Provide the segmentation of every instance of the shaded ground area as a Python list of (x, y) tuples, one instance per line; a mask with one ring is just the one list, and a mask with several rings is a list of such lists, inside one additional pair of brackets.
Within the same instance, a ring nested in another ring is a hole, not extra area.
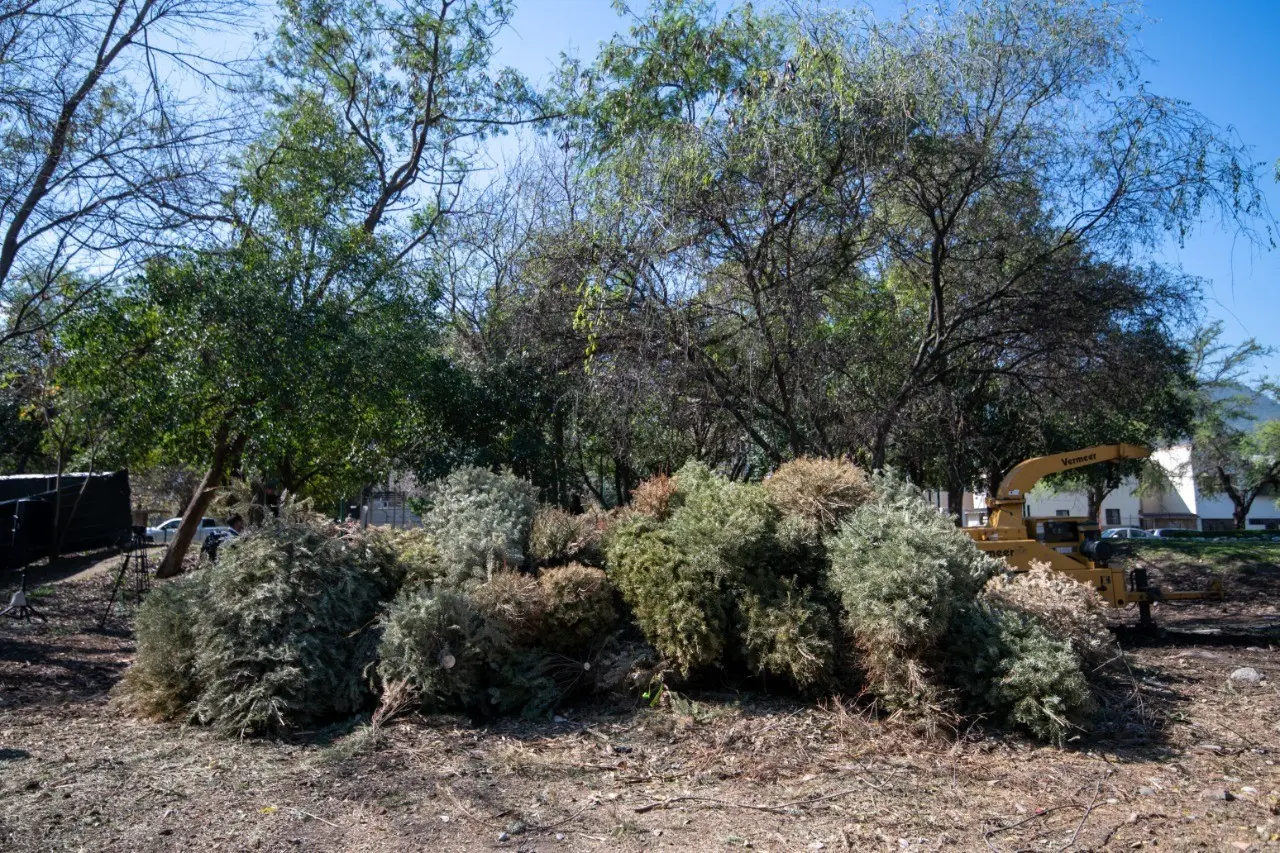
[[(1229, 640), (1245, 641), (1251, 638), (1261, 643), (1280, 643), (1280, 542), (1202, 542), (1172, 539), (1165, 542), (1134, 542), (1123, 545), (1124, 553), (1114, 564), (1129, 569), (1140, 567), (1149, 570), (1153, 584), (1168, 590), (1193, 590), (1205, 588), (1208, 578), (1219, 577), (1224, 581), (1226, 600), (1221, 602), (1168, 602), (1155, 605), (1153, 612), (1158, 623), (1175, 634), (1201, 635), (1210, 642), (1223, 635)], [(1116, 623), (1136, 622), (1136, 613), (1117, 614)]]
[[(858, 702), (814, 704), (731, 693), (678, 697), (658, 708), (593, 706), (568, 710), (554, 722), (501, 721), (481, 726), (460, 718), (402, 717), (372, 729), (367, 718), (288, 741), (232, 741), (195, 727), (150, 724), (120, 716), (106, 695), (132, 657), (126, 612), (113, 613), (104, 632), (97, 629), (111, 574), (103, 570), (38, 588), (34, 600), (52, 615), (48, 624), (0, 623), (0, 850), (538, 850), (931, 850), (1280, 849), (1280, 649), (1265, 645), (1151, 645), (1131, 650), (1131, 676), (1116, 684), (1111, 701), (1130, 698), (1130, 708), (1062, 750), (1034, 745), (1015, 735), (972, 728), (929, 739), (874, 715)], [(1277, 569), (1274, 557), (1179, 555), (1186, 558), (1170, 571), (1199, 572), (1192, 560), (1207, 560), (1228, 575), (1229, 604), (1165, 607), (1161, 618), (1265, 621), (1275, 616)], [(1261, 685), (1236, 684), (1228, 676), (1245, 665), (1268, 677)]]

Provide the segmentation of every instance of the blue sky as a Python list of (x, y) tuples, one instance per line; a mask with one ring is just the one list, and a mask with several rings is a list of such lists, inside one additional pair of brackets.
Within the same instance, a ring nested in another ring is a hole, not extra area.
[[(1153, 21), (1144, 28), (1139, 42), (1152, 61), (1145, 75), (1152, 91), (1186, 100), (1221, 126), (1231, 126), (1259, 160), (1272, 167), (1280, 155), (1280, 100), (1275, 91), (1280, 82), (1280, 3), (1275, 0), (1152, 0), (1145, 9)], [(1165, 248), (1164, 257), (1205, 280), (1209, 314), (1224, 321), (1228, 333), (1236, 340), (1251, 336), (1266, 344), (1280, 349), (1280, 250), (1261, 250), (1208, 222), (1181, 248), (1172, 243)], [(1271, 168), (1263, 182), (1272, 214), (1280, 217), (1280, 187)], [(1274, 377), (1280, 374), (1280, 356), (1270, 358), (1265, 372)]]
[[(1220, 126), (1233, 128), (1241, 141), (1252, 148), (1254, 159), (1267, 165), (1262, 182), (1272, 213), (1280, 217), (1280, 190), (1271, 167), (1280, 156), (1280, 99), (1274, 92), (1280, 81), (1280, 0), (1149, 0), (1144, 8), (1149, 21), (1139, 35), (1139, 48), (1150, 58), (1143, 75), (1151, 92), (1186, 100)], [(1220, 227), (1216, 220), (1207, 221), (1180, 247), (1172, 240), (1160, 251), (1161, 258), (1204, 280), (1207, 315), (1224, 321), (1227, 337), (1234, 342), (1251, 336), (1280, 350), (1280, 250), (1262, 249)], [(498, 63), (514, 66), (535, 81), (546, 76), (561, 51), (592, 57), (598, 44), (626, 24), (605, 0), (519, 0), (510, 30), (501, 37)], [(1260, 366), (1259, 375), (1280, 376), (1280, 355)], [(892, 15), (903, 7), (900, 3), (877, 0), (872, 7)], [(633, 0), (631, 6), (644, 8), (645, 0)]]

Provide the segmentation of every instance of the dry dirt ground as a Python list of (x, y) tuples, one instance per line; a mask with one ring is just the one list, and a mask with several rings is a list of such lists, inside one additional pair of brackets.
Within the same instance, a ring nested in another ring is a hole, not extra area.
[[(659, 707), (578, 707), (551, 721), (474, 724), (462, 718), (401, 717), (374, 729), (366, 718), (285, 741), (227, 739), (204, 729), (134, 721), (113, 710), (107, 694), (132, 658), (126, 614), (117, 613), (99, 630), (110, 571), (40, 576), (34, 601), (50, 614), (49, 622), (0, 624), (0, 851), (302, 850), (307, 851), (534, 850), (1035, 850), (1280, 850), (1280, 633), (1280, 576), (1272, 551), (1263, 551), (1224, 563), (1234, 595), (1227, 605), (1185, 605), (1157, 610), (1164, 623), (1184, 627), (1229, 626), (1215, 636), (1143, 644), (1126, 638), (1130, 671), (1116, 691), (1131, 694), (1131, 708), (1060, 750), (977, 725), (929, 739), (876, 716), (854, 699), (822, 706), (729, 692), (678, 698)], [(1164, 560), (1182, 580), (1196, 580), (1213, 560), (1180, 552)], [(1254, 686), (1232, 683), (1230, 673), (1248, 665), (1268, 677)], [(1264, 637), (1233, 635), (1235, 621)]]

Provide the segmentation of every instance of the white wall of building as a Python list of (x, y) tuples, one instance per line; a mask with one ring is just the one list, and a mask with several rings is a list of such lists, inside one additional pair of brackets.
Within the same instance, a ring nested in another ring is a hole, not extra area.
[(1028, 515), (1036, 517), (1051, 517), (1059, 515), (1080, 516), (1087, 516), (1087, 498), (1083, 491), (1058, 491), (1043, 485), (1039, 485), (1030, 491), (1025, 497)]
[[(1040, 484), (1027, 495), (1028, 514), (1035, 517), (1050, 517), (1061, 515), (1080, 517), (1088, 517), (1088, 499), (1085, 491), (1065, 490), (1056, 490)], [(1141, 500), (1136, 496), (1137, 482), (1133, 479), (1127, 479), (1103, 500), (1097, 521), (1104, 527), (1140, 526)]]
[[(1280, 518), (1280, 505), (1275, 498), (1257, 497), (1253, 503), (1247, 516), (1246, 529), (1262, 529)], [(1223, 495), (1207, 496), (1201, 495), (1199, 499), (1200, 510), (1199, 515), (1201, 520), (1211, 519), (1233, 520), (1234, 507), (1230, 499)]]
[[(1161, 465), (1170, 481), (1171, 487), (1164, 493), (1142, 499), (1142, 512), (1157, 521), (1156, 526), (1166, 526), (1155, 517), (1164, 514), (1168, 516), (1183, 514), (1194, 517), (1194, 528), (1203, 530), (1206, 522), (1232, 522), (1234, 509), (1231, 500), (1223, 494), (1211, 495), (1204, 494), (1197, 487), (1191, 462), (1191, 445), (1184, 444), (1155, 451), (1151, 459)], [(1280, 518), (1280, 511), (1274, 498), (1261, 497), (1255, 500), (1248, 517), (1252, 521), (1246, 527), (1255, 529), (1264, 527), (1267, 519)]]
[(1255, 501), (1248, 515), (1249, 522), (1248, 527), (1252, 529), (1261, 529), (1270, 524), (1274, 527), (1276, 520), (1280, 519), (1280, 498), (1267, 498), (1259, 497)]
[(1167, 448), (1157, 449), (1152, 456), (1152, 461), (1161, 467), (1169, 481), (1170, 487), (1161, 494), (1149, 496), (1143, 500), (1143, 511), (1150, 514), (1161, 513), (1183, 513), (1193, 515), (1198, 514), (1199, 501), (1191, 461), (1191, 445), (1181, 444)]
[(1204, 520), (1232, 520), (1234, 511), (1233, 503), (1224, 495), (1209, 496), (1197, 495), (1197, 513), (1202, 529)]
[(1141, 526), (1141, 501), (1137, 494), (1138, 480), (1130, 478), (1124, 481), (1120, 486), (1104, 499), (1098, 521), (1104, 527), (1134, 527)]

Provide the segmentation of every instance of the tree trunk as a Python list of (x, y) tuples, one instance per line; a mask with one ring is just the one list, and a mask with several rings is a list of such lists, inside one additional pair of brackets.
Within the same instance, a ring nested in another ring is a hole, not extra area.
[(97, 444), (90, 455), (90, 460), (87, 473), (78, 492), (67, 516), (66, 522), (63, 526), (60, 537), (54, 546), (55, 553), (60, 553), (64, 545), (66, 535), (75, 517), (84, 495), (96, 469), (96, 456)]
[(877, 428), (871, 450), (871, 467), (874, 472), (883, 469), (886, 459), (889, 428), (886, 424), (882, 424)]
[(906, 405), (908, 398), (907, 392), (900, 392), (898, 396), (883, 413), (877, 422), (871, 450), (871, 464), (873, 470), (882, 470), (886, 464), (889, 439), (897, 423), (897, 419)]
[(625, 506), (629, 501), (629, 489), (627, 471), (625, 463), (620, 457), (614, 457), (614, 483), (618, 506)]
[(1219, 465), (1217, 469), (1218, 478), (1223, 491), (1232, 502), (1233, 506), (1233, 521), (1235, 530), (1240, 531), (1246, 529), (1247, 515), (1257, 491), (1250, 494), (1248, 490), (1236, 488), (1223, 466)]
[(565, 472), (565, 456), (564, 447), (565, 441), (564, 414), (561, 408), (557, 405), (553, 415), (553, 435), (551, 452), (552, 472), (552, 481), (551, 485), (553, 496), (551, 503), (556, 506), (567, 507), (569, 500), (569, 486)]
[(1248, 513), (1251, 507), (1252, 500), (1247, 501), (1238, 501), (1233, 504), (1233, 520), (1236, 531), (1242, 531), (1247, 529), (1247, 519)]
[(1098, 518), (1102, 509), (1102, 504), (1115, 489), (1102, 485), (1091, 485), (1087, 490), (1087, 494), (1088, 508), (1087, 513), (1089, 517), (1100, 524), (1104, 522)]
[(948, 485), (947, 494), (948, 511), (957, 527), (964, 527), (964, 513), (963, 500), (964, 490), (962, 486), (953, 485)]
[(951, 520), (956, 527), (963, 527), (963, 494), (948, 487), (946, 491), (946, 509)]
[(222, 483), (228, 462), (239, 455), (247, 440), (247, 436), (241, 435), (228, 442), (228, 430), (224, 427), (216, 438), (212, 462), (186, 510), (174, 540), (157, 568), (156, 577), (161, 579), (175, 576), (181, 572), (184, 559), (205, 512)]

